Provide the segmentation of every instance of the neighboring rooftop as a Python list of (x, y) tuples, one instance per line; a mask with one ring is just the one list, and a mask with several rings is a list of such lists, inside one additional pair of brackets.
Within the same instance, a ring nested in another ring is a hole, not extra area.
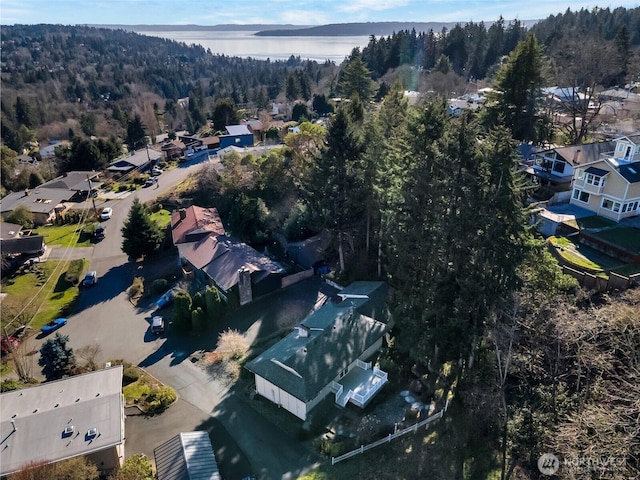
[(558, 147), (538, 152), (537, 155), (546, 156), (551, 152), (555, 152), (558, 158), (563, 160), (573, 166), (585, 164), (598, 160), (603, 154), (612, 153), (615, 149), (616, 142), (611, 141), (605, 142), (598, 142), (580, 145)]
[(8, 212), (12, 211), (17, 207), (24, 204), (32, 213), (47, 213), (51, 211), (58, 205), (63, 202), (68, 200), (73, 195), (73, 191), (57, 188), (45, 188), (39, 187), (32, 190), (13, 192), (9, 194), (0, 200), (0, 212)]
[(88, 179), (94, 179), (99, 176), (99, 172), (89, 171), (73, 171), (65, 173), (61, 176), (42, 184), (39, 188), (61, 189), (75, 191), (82, 191), (89, 190), (89, 184)]
[(23, 227), (21, 225), (5, 222), (0, 222), (0, 239), (9, 239), (18, 237)]
[(195, 268), (203, 270), (221, 288), (226, 291), (238, 283), (238, 270), (243, 267), (253, 273), (252, 278), (255, 284), (272, 273), (282, 273), (286, 270), (279, 263), (260, 253), (248, 245), (230, 237), (220, 235), (216, 236), (209, 236), (197, 242), (178, 244), (178, 249), (181, 257), (186, 258)]
[(240, 135), (252, 135), (247, 126), (248, 125), (231, 125), (225, 127), (228, 134), (229, 135), (235, 136)]
[(221, 479), (212, 446), (207, 432), (200, 431), (184, 432), (177, 435), (158, 447), (154, 449), (154, 454), (158, 480), (217, 480)]
[[(5, 475), (16, 471), (31, 462), (54, 462), (99, 451), (120, 444), (124, 441), (124, 418), (122, 390), (122, 365), (1, 394), (2, 416), (0, 426), (0, 475)], [(97, 429), (93, 435), (92, 429)]]
[(206, 208), (195, 206), (190, 207), (173, 211), (171, 217), (172, 238), (175, 245), (182, 243), (197, 241), (210, 234), (219, 235), (225, 235), (225, 229), (216, 208)]

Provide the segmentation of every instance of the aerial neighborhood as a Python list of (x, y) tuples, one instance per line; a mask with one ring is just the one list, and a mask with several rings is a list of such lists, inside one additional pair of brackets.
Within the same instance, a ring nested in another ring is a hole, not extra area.
[[(520, 479), (637, 478), (640, 474), (638, 351), (640, 347), (640, 34), (640, 7), (567, 11), (536, 21), (504, 20), (445, 24), (374, 22), (369, 38), (338, 62), (331, 59), (233, 57), (157, 35), (150, 26), (17, 24), (3, 26), (0, 74), (3, 82), (0, 217), (1, 286), (0, 477), (11, 479), (300, 479), (393, 478)], [(335, 27), (254, 26), (260, 42), (300, 42), (305, 38), (335, 38)], [(201, 30), (229, 35), (222, 25)], [(357, 32), (366, 24), (344, 24)]]

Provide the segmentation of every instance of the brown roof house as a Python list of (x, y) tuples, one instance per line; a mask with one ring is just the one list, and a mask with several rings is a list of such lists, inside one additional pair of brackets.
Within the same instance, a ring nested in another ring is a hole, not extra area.
[(174, 245), (189, 242), (194, 242), (212, 234), (217, 235), (225, 235), (225, 230), (216, 208), (205, 208), (197, 206), (192, 206), (173, 211), (171, 215), (171, 221), (172, 237)]
[(278, 263), (244, 243), (225, 234), (225, 229), (216, 209), (192, 206), (172, 212), (171, 223), (173, 243), (177, 246), (181, 265), (194, 272), (194, 279), (199, 283), (212, 285), (216, 287), (225, 301), (231, 296), (238, 299), (240, 306), (249, 303), (255, 298), (279, 289), (282, 285), (282, 278), (287, 271)]

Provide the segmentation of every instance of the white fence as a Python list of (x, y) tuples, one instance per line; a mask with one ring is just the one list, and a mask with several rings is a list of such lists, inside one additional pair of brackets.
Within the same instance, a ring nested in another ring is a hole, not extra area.
[(442, 418), (444, 412), (446, 408), (422, 421), (417, 423), (402, 430), (398, 431), (372, 443), (367, 445), (363, 445), (359, 448), (350, 452), (344, 454), (337, 457), (332, 457), (331, 464), (334, 465), (339, 462), (347, 459), (359, 454), (361, 454), (368, 450), (386, 443), (388, 443), (392, 440), (411, 432), (416, 432), (419, 427), (427, 426), (432, 422), (438, 419)]

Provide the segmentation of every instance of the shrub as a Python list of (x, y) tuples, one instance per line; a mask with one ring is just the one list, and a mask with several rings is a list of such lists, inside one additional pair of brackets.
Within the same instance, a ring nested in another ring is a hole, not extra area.
[(198, 292), (197, 292), (193, 295), (192, 300), (192, 309), (196, 309), (199, 308), (204, 311), (206, 312), (207, 308), (204, 297), (203, 297), (202, 293)]
[(131, 287), (129, 289), (129, 297), (130, 299), (139, 297), (143, 293), (144, 289), (144, 277), (134, 277)]
[(5, 379), (7, 380), (3, 380), (0, 384), (0, 392), (6, 392), (20, 389), (24, 386), (23, 383), (16, 379)]
[(181, 290), (174, 295), (174, 301), (175, 323), (179, 330), (188, 331), (191, 327), (191, 312), (192, 300), (190, 295), (187, 291)]
[(122, 192), (128, 190), (129, 188), (130, 187), (126, 184), (119, 184), (118, 187), (118, 192)]
[(150, 208), (150, 210), (152, 213), (156, 213), (163, 209), (163, 205), (160, 203), (153, 203)]
[(133, 366), (123, 368), (123, 387), (136, 381), (140, 378), (140, 372), (138, 368)]
[(249, 346), (245, 337), (237, 330), (227, 329), (219, 335), (219, 338), (217, 350), (219, 352), (227, 358), (238, 360), (244, 357), (248, 350)]
[(153, 281), (152, 286), (152, 291), (157, 294), (161, 294), (165, 292), (168, 288), (168, 281), (165, 279), (161, 278)]
[(218, 291), (215, 287), (211, 286), (205, 290), (205, 294), (204, 296), (207, 315), (210, 322), (214, 322), (220, 319), (224, 316), (225, 306), (222, 300)]
[(146, 400), (148, 413), (157, 413), (163, 411), (177, 399), (175, 391), (171, 387), (165, 386), (159, 386), (152, 389)]
[(84, 269), (84, 260), (82, 259), (71, 260), (68, 270), (65, 274), (65, 281), (74, 285), (78, 285), (81, 276)]
[(206, 328), (206, 316), (204, 312), (201, 307), (197, 307), (196, 309), (192, 310), (191, 315), (191, 322), (194, 329), (199, 332), (203, 332)]

